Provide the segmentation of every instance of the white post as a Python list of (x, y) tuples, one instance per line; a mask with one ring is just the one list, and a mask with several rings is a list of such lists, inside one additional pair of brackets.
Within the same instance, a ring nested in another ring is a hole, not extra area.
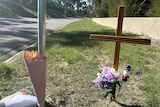
[(46, 0), (38, 0), (38, 52), (43, 55), (45, 56), (46, 52), (45, 53), (46, 49)]

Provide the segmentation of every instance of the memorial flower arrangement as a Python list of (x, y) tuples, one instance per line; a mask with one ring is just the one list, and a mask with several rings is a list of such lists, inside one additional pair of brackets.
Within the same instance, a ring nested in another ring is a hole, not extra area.
[[(120, 92), (121, 84), (122, 83), (120, 79), (119, 80), (120, 74), (121, 73), (114, 70), (116, 69), (112, 68), (111, 68), (107, 66), (108, 67), (104, 67), (102, 70), (102, 72), (97, 73), (97, 77), (93, 82), (97, 85), (101, 92), (102, 91), (106, 89), (107, 91), (105, 95), (104, 94), (104, 98), (108, 98), (107, 97), (110, 93), (110, 99), (111, 101), (115, 100), (116, 88), (117, 84), (119, 86), (119, 90)], [(128, 73), (129, 70), (130, 72), (131, 67), (128, 63), (126, 66), (126, 68), (123, 72), (122, 77), (122, 81), (128, 81), (126, 80), (129, 78)]]

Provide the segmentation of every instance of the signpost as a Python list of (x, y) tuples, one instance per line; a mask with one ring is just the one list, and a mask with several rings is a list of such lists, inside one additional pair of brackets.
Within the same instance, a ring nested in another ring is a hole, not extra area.
[(46, 0), (38, 0), (38, 26), (39, 24), (38, 29), (38, 52), (43, 55), (45, 56), (46, 46)]

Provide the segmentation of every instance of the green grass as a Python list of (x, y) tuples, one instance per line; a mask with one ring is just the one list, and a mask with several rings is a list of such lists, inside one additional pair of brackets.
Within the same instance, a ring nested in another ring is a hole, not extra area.
[(12, 65), (0, 63), (0, 79), (1, 77), (0, 86), (0, 95), (4, 92), (2, 91), (7, 91), (8, 89), (12, 87), (12, 83), (10, 81), (9, 83), (7, 82), (11, 80), (12, 77), (13, 79), (14, 72), (13, 74), (14, 68)]
[[(82, 20), (73, 23), (66, 26), (62, 29), (51, 34), (47, 39), (47, 50), (46, 54), (47, 58), (47, 83), (46, 94), (53, 97), (57, 100), (58, 97), (63, 97), (65, 101), (65, 105), (68, 107), (109, 107), (107, 106), (113, 107), (112, 103), (108, 103), (103, 97), (104, 92), (100, 92), (96, 86), (92, 82), (96, 77), (97, 72), (101, 71), (100, 68), (106, 65), (108, 66), (112, 66), (114, 49), (114, 43), (101, 41), (89, 40), (89, 35), (92, 33), (112, 35), (115, 35), (115, 30), (94, 23), (90, 20)], [(117, 105), (122, 105), (131, 106), (135, 105), (144, 106), (154, 106), (159, 107), (160, 97), (159, 85), (160, 77), (159, 69), (160, 59), (160, 48), (156, 47), (122, 43), (121, 45), (121, 49), (119, 67), (120, 72), (125, 68), (125, 64), (127, 63), (131, 64), (132, 68), (130, 78), (128, 82), (124, 84), (120, 93), (119, 99)], [(9, 87), (5, 89), (1, 89), (2, 97), (10, 94), (8, 92), (12, 93), (16, 92), (19, 88), (24, 88), (30, 85), (30, 81), (28, 77), (28, 74), (24, 65), (22, 56), (19, 56), (16, 61), (12, 65), (16, 69), (11, 71), (15, 73), (13, 78), (11, 74), (11, 81), (4, 78)], [(17, 83), (24, 82), (24, 84), (13, 85)], [(132, 33), (131, 36), (135, 36)], [(3, 87), (2, 84), (0, 87)]]

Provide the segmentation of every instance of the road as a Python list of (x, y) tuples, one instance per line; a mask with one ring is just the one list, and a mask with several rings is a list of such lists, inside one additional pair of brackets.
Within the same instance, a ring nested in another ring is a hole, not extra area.
[[(17, 53), (27, 48), (32, 44), (36, 42), (37, 42), (38, 34), (38, 19), (36, 18), (0, 18), (0, 61), (4, 61), (11, 57)], [(66, 18), (64, 19), (47, 19), (46, 22), (46, 28), (47, 32), (52, 31), (54, 31), (66, 25), (75, 21), (77, 21), (81, 19), (71, 18)]]

